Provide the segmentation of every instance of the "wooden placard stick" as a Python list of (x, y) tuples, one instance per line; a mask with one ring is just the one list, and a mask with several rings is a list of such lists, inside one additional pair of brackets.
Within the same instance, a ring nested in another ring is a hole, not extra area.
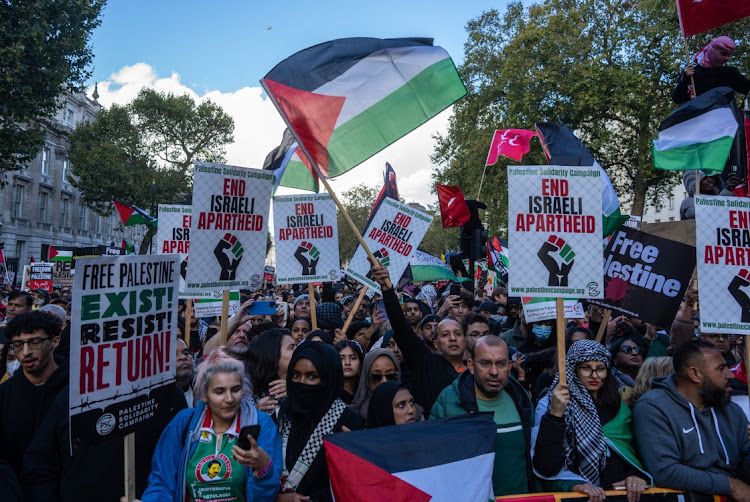
[(127, 434), (123, 439), (124, 443), (124, 487), (125, 501), (132, 502), (136, 499), (136, 483), (135, 460), (135, 432)]
[(559, 383), (566, 384), (566, 365), (565, 361), (566, 355), (565, 338), (564, 333), (565, 329), (564, 310), (564, 298), (556, 298), (556, 321), (557, 343), (557, 363), (559, 379)]
[(192, 303), (192, 299), (187, 299), (185, 307), (185, 324), (186, 326), (183, 334), (186, 345), (190, 348), (190, 335), (191, 327), (192, 307), (193, 307)]
[(596, 337), (596, 342), (602, 343), (602, 341), (612, 314), (612, 309), (604, 309), (601, 324), (597, 332)]
[(229, 305), (230, 291), (225, 289), (222, 293), (222, 303), (219, 345), (221, 346), (225, 346), (227, 341), (228, 333), (227, 335), (228, 315)]
[(345, 334), (353, 319), (353, 317), (358, 309), (368, 289), (368, 286), (364, 286), (361, 291), (356, 300), (346, 320), (342, 329)]
[(313, 285), (310, 281), (308, 284), (308, 292), (310, 304), (310, 312), (312, 327), (313, 332), (318, 329), (317, 325), (316, 304)]

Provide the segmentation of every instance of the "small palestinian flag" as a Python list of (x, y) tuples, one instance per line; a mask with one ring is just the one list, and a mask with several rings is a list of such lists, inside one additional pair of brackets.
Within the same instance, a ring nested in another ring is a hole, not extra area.
[(53, 246), (49, 246), (49, 261), (53, 262), (58, 261), (72, 261), (73, 257), (73, 250), (56, 250)]
[(125, 253), (129, 255), (130, 254), (134, 253), (135, 249), (135, 247), (133, 243), (129, 243), (124, 239), (123, 238), (121, 245), (122, 248), (125, 249)]
[(447, 264), (434, 256), (421, 250), (417, 250), (410, 262), (410, 269), (413, 282), (423, 282), (447, 280), (456, 281), (464, 281), (469, 278), (458, 278)]
[(282, 139), (281, 144), (268, 154), (263, 165), (263, 170), (274, 170), (274, 183), (273, 194), (275, 194), (279, 186), (294, 188), (315, 192), (319, 192), (319, 185), (318, 178), (298, 144), (290, 130), (286, 127)]
[(135, 206), (132, 206), (117, 202), (118, 201), (113, 201), (123, 224), (127, 226), (133, 225), (144, 224), (151, 226), (155, 226), (157, 220), (148, 215), (145, 211)]
[(298, 52), (278, 64), (261, 80), (261, 84), (284, 119), (300, 148), (323, 176), (334, 177), (345, 173), (438, 114), (466, 94), (466, 89), (448, 53), (443, 48), (432, 46), (432, 39), (414, 38), (392, 39), (348, 38), (325, 42)]
[(339, 433), (325, 437), (324, 442), (333, 495), (337, 501), (373, 500), (387, 500), (393, 502), (463, 502), (494, 501), (492, 481), (496, 427), (491, 415), (482, 414), (433, 420), (361, 431)]
[(714, 174), (722, 171), (729, 156), (738, 127), (738, 123), (730, 106), (734, 100), (734, 91), (727, 87), (717, 87), (700, 95), (676, 109), (671, 115), (660, 124), (658, 136), (652, 147), (655, 167), (666, 170), (700, 170), (708, 174)]
[(499, 275), (503, 283), (507, 284), (508, 282), (509, 271), (508, 266), (509, 263), (508, 248), (503, 246), (499, 239), (495, 235), (492, 239), (488, 239), (488, 267)]

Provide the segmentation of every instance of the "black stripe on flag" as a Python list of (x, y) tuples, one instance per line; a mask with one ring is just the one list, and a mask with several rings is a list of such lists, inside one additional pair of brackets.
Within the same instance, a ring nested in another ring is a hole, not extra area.
[(433, 39), (427, 38), (411, 38), (383, 39), (359, 37), (333, 40), (310, 47), (294, 54), (276, 65), (264, 78), (283, 84), (289, 87), (311, 92), (328, 82), (333, 80), (347, 71), (358, 62), (371, 54), (384, 49), (415, 46), (433, 46)]
[(496, 427), (491, 413), (481, 413), (476, 415), (467, 415), (360, 431), (338, 433), (326, 437), (325, 440), (392, 474), (431, 467), (473, 458), (494, 452)]
[(716, 87), (702, 94), (682, 105), (673, 112), (660, 124), (659, 131), (662, 131), (668, 128), (696, 117), (718, 108), (730, 107), (734, 99), (734, 91), (728, 87)]
[(572, 166), (593, 166), (595, 161), (594, 157), (590, 153), (583, 144), (567, 126), (559, 121), (545, 123), (539, 123), (535, 124), (541, 142), (549, 158), (549, 165)]

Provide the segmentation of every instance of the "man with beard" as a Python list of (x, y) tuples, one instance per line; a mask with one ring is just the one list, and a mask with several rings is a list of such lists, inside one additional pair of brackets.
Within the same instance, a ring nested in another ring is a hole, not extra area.
[(531, 429), (533, 422), (533, 408), (528, 394), (510, 374), (512, 365), (507, 344), (495, 335), (483, 335), (471, 346), (468, 367), (453, 383), (442, 391), (432, 408), (430, 419), (492, 411), (497, 428), (495, 443), (495, 463), (493, 469), (493, 486), (495, 496), (532, 492), (533, 488), (529, 448)]
[(740, 407), (730, 401), (729, 394), (729, 383), (733, 376), (720, 352), (711, 344), (701, 341), (690, 341), (679, 346), (673, 356), (674, 374), (667, 377), (654, 379), (652, 389), (637, 401), (634, 411), (636, 436), (640, 453), (648, 472), (652, 474), (655, 484), (660, 487), (716, 495), (728, 495), (735, 501), (750, 501), (750, 444), (746, 428), (748, 420)]

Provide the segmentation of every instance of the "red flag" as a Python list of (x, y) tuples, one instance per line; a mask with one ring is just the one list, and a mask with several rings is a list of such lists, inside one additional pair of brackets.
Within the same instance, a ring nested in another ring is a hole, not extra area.
[(684, 39), (737, 20), (750, 16), (750, 0), (676, 0), (680, 24)]
[(443, 228), (454, 227), (459, 227), (464, 225), (470, 220), (470, 212), (460, 188), (452, 186), (436, 184), (439, 202)]
[(530, 151), (530, 144), (531, 138), (537, 135), (537, 132), (520, 129), (506, 129), (504, 130), (496, 130), (494, 134), (491, 146), (487, 158), (486, 165), (492, 165), (496, 163), (500, 155), (506, 156), (518, 161), (522, 159), (524, 155)]

